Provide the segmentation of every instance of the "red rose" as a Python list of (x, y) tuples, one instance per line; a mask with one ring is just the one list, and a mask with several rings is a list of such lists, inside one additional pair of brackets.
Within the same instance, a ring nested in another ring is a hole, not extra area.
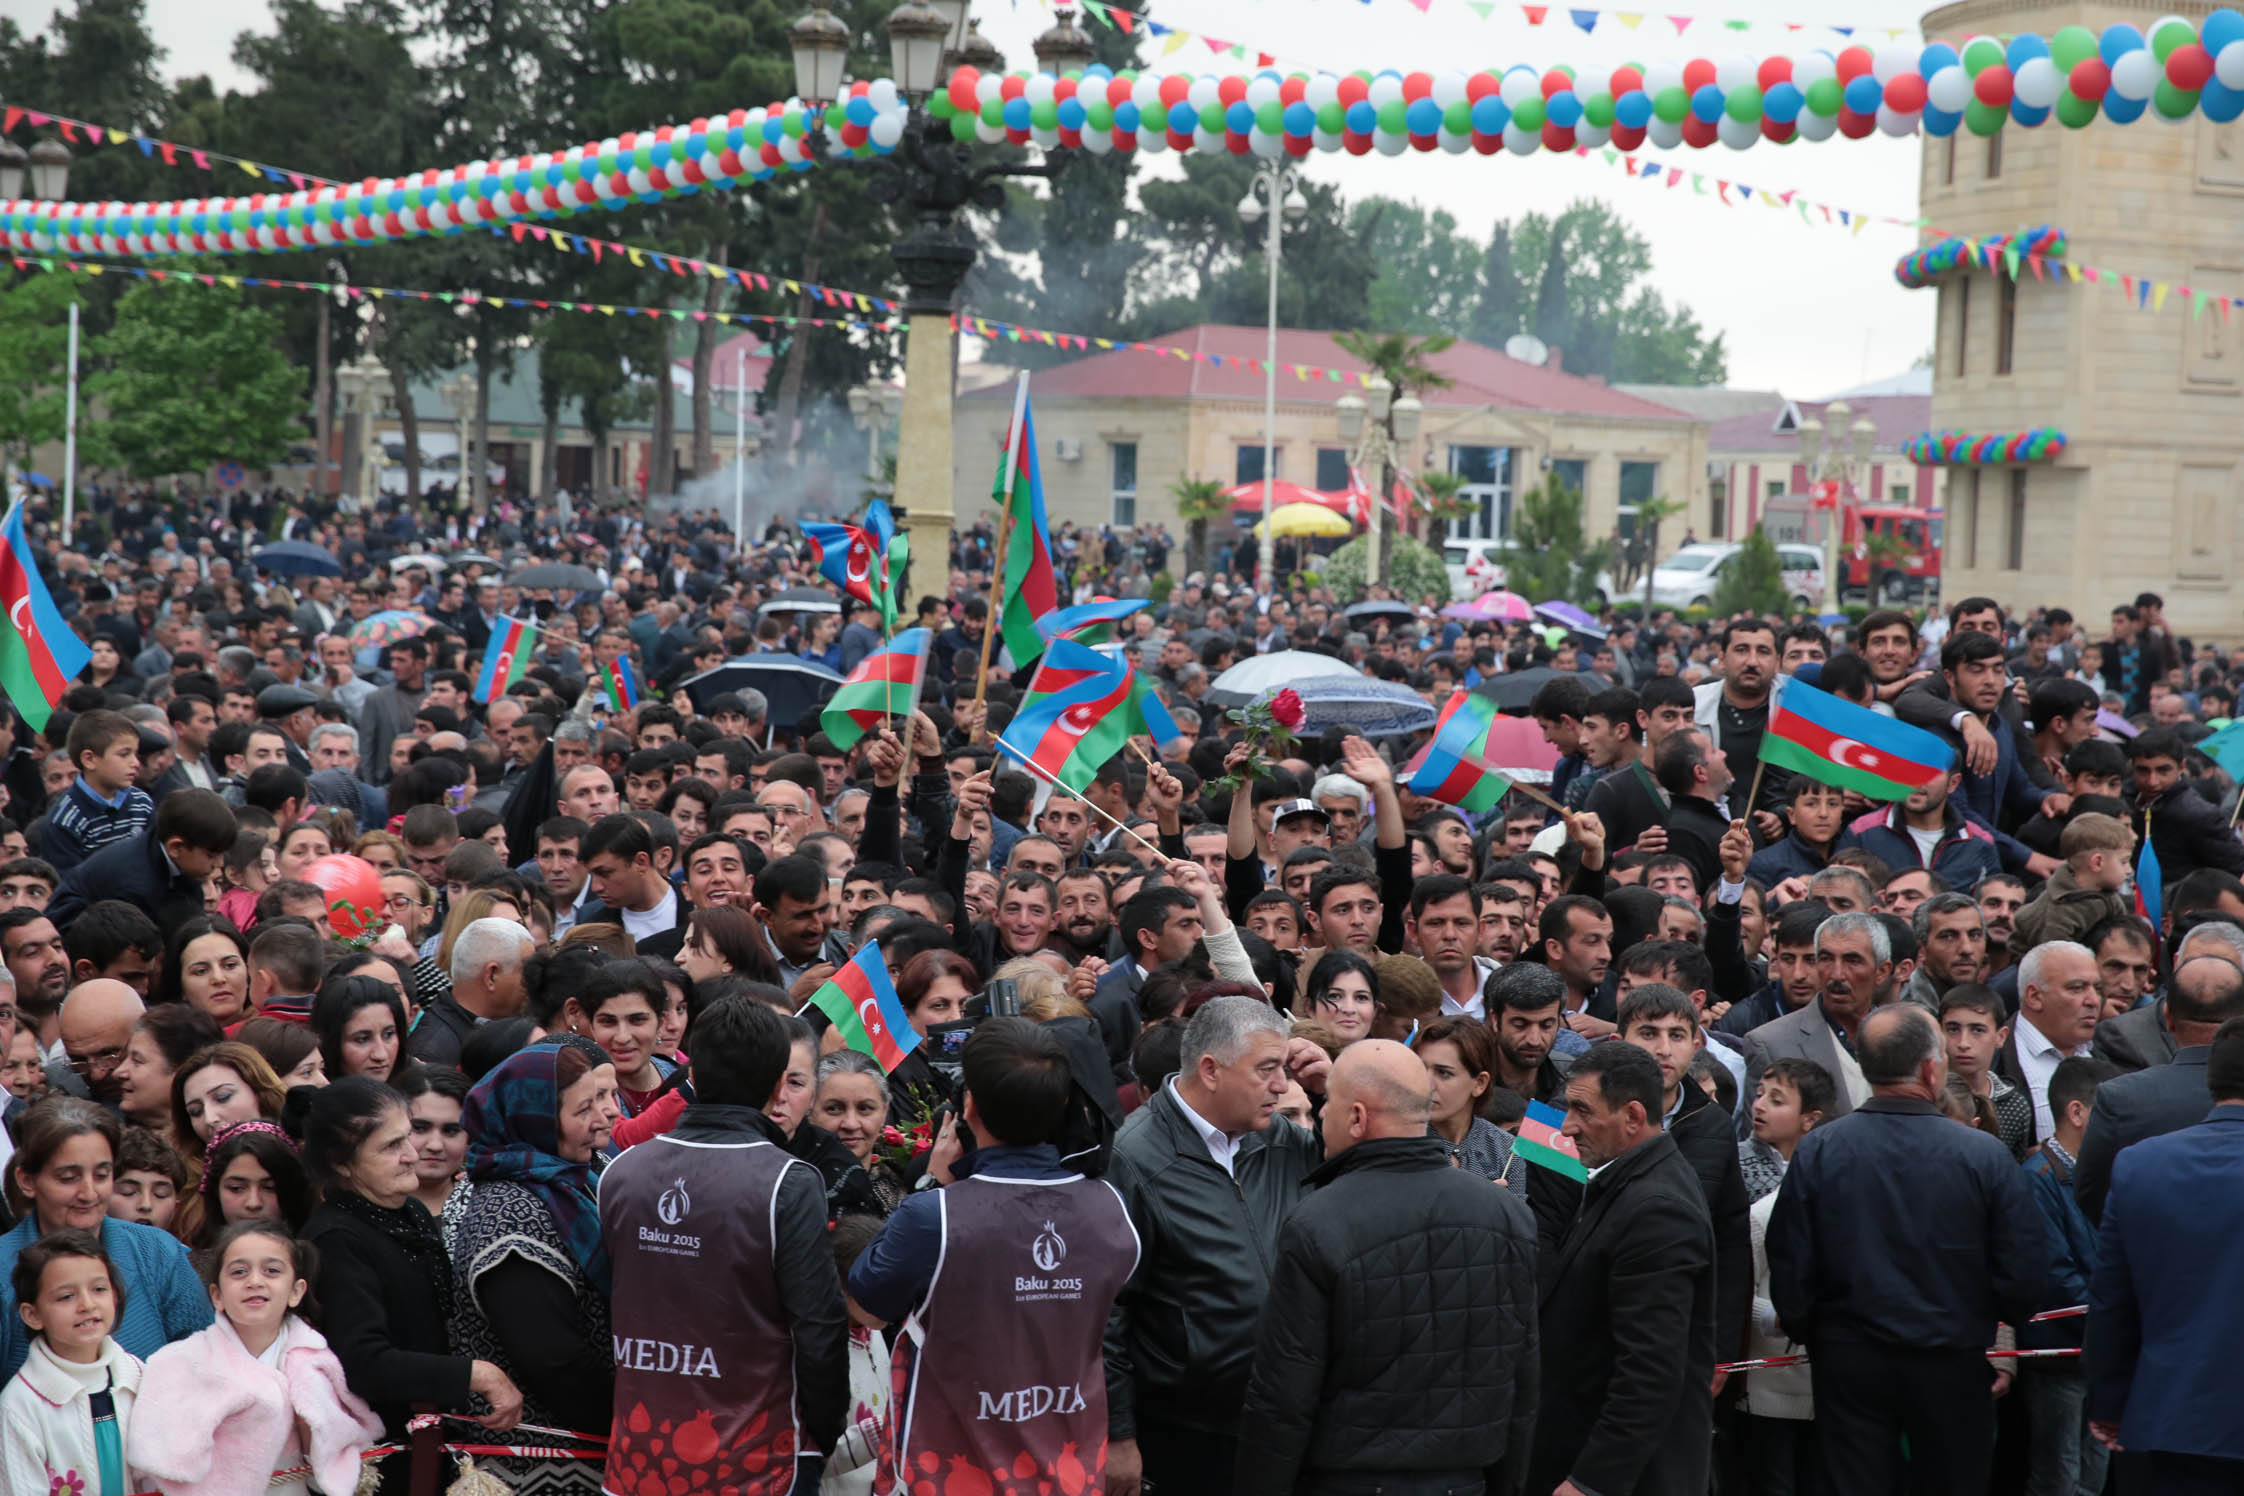
[(1306, 710), (1297, 692), (1289, 688), (1280, 691), (1270, 702), (1270, 712), (1273, 720), (1290, 732), (1302, 727), (1306, 719)]

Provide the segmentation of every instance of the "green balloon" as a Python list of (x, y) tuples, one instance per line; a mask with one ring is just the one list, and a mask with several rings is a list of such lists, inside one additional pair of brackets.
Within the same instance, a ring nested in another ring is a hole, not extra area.
[[(783, 130), (786, 135), (799, 139), (804, 136), (806, 129), (806, 113), (802, 111), (790, 111), (783, 117)], [(638, 159), (639, 152), (634, 151), (634, 159), (640, 166), (646, 166), (648, 162)]]
[(2097, 34), (2082, 25), (2068, 25), (2057, 30), (2050, 39), (2052, 61), (2060, 72), (2068, 74), (2077, 63), (2099, 54)]
[(1540, 95), (1523, 100), (1513, 111), (1511, 124), (1524, 131), (1539, 133), (1546, 121), (1547, 115), (1545, 100)]
[[(612, 176), (617, 171), (617, 153), (611, 150), (603, 150), (597, 158), (598, 173), (603, 177)], [(509, 182), (509, 190), (515, 190), (515, 184)]]
[(992, 126), (1003, 126), (1003, 108), (1004, 100), (994, 97), (982, 102), (980, 113), (981, 121)]
[[(644, 169), (652, 169), (653, 163), (651, 141), (643, 141), (635, 147), (632, 158), (635, 164)], [(796, 114), (790, 116), (791, 132), (798, 135), (802, 133), (801, 125), (802, 115)]]
[(1281, 133), (1283, 128), (1283, 106), (1280, 102), (1273, 100), (1262, 105), (1255, 110), (1255, 126), (1264, 133), (1273, 135)]
[(2077, 129), (2087, 126), (2099, 117), (2099, 101), (2080, 99), (2068, 89), (2060, 93), (2054, 109), (2058, 120), (2067, 127)]
[(928, 108), (931, 115), (936, 118), (947, 119), (956, 114), (956, 107), (945, 90), (938, 90), (928, 98)]
[(1316, 129), (1329, 134), (1338, 134), (1343, 132), (1345, 124), (1345, 110), (1335, 101), (1316, 110)]
[(1219, 136), (1226, 133), (1226, 107), (1219, 101), (1200, 112), (1199, 125), (1203, 131)]
[(977, 116), (967, 112), (956, 112), (950, 122), (950, 129), (955, 141), (965, 144), (972, 144), (977, 138), (976, 130)]
[(1032, 128), (1048, 130), (1056, 129), (1058, 124), (1056, 101), (1046, 100), (1040, 103), (1033, 104), (1031, 108), (1031, 122)]
[(2175, 49), (2198, 39), (2195, 30), (2184, 20), (2177, 17), (2169, 19), (2155, 29), (2148, 38), (2150, 48), (2156, 57), (2163, 63)]
[(1655, 118), (1671, 123), (1680, 123), (1689, 112), (1689, 96), (1681, 86), (1672, 86), (1661, 90), (1652, 99)]
[(562, 164), (563, 180), (572, 183), (582, 180), (582, 158), (567, 158)]
[(1978, 37), (1969, 42), (1961, 53), (1961, 65), (1974, 77), (1989, 66), (2004, 62), (2005, 54), (2003, 46), (1987, 37)]
[(2200, 95), (2198, 90), (2182, 90), (2162, 78), (2155, 87), (2151, 106), (2161, 118), (2168, 120), (2184, 120), (2197, 109)]
[(2008, 111), (2003, 108), (1989, 105), (1974, 97), (1967, 105), (1963, 115), (1966, 126), (1973, 134), (1983, 137), (1991, 136), (2001, 129), (2008, 117)]
[(1584, 102), (1584, 118), (1589, 124), (1602, 128), (1610, 127), (1614, 120), (1614, 101), (1609, 93), (1600, 92), (1591, 95)]
[(1446, 107), (1443, 113), (1443, 128), (1453, 134), (1468, 134), (1471, 130), (1470, 107), (1465, 101), (1459, 101)]
[(1756, 123), (1761, 119), (1763, 103), (1763, 92), (1757, 85), (1748, 84), (1728, 94), (1725, 99), (1725, 111), (1729, 118), (1744, 123)]
[(1406, 104), (1399, 100), (1394, 100), (1378, 107), (1376, 121), (1379, 130), (1392, 134), (1404, 133), (1406, 126)]
[(1840, 110), (1843, 100), (1843, 90), (1836, 77), (1825, 77), (1814, 82), (1805, 90), (1804, 101), (1810, 111), (1821, 117), (1834, 117)]
[(1086, 109), (1086, 127), (1103, 131), (1113, 129), (1113, 110), (1111, 105), (1102, 98), (1094, 100)]
[(1140, 133), (1165, 134), (1169, 127), (1170, 113), (1166, 105), (1158, 101), (1141, 110)]

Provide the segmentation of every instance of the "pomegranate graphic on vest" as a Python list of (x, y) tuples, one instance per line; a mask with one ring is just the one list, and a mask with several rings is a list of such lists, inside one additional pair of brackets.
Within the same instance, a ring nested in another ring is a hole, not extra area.
[(679, 1458), (690, 1464), (699, 1465), (705, 1464), (716, 1457), (719, 1447), (719, 1439), (711, 1412), (705, 1409), (696, 1414), (692, 1420), (679, 1427), (672, 1436), (672, 1446)]
[(674, 1180), (673, 1187), (662, 1192), (657, 1203), (657, 1213), (664, 1225), (675, 1226), (683, 1220), (691, 1209), (691, 1201), (683, 1177)]
[(1053, 1272), (1065, 1261), (1067, 1245), (1053, 1221), (1046, 1220), (1040, 1233), (1032, 1243), (1032, 1261), (1041, 1272)]

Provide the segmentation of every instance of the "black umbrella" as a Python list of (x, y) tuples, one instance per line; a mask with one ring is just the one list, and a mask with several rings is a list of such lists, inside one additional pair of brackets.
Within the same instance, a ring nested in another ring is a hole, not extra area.
[(815, 586), (799, 586), (783, 590), (763, 605), (763, 612), (793, 612), (838, 613), (842, 610), (840, 600), (830, 591)]
[(251, 560), (258, 568), (275, 574), (305, 576), (341, 577), (342, 568), (336, 557), (324, 548), (309, 542), (293, 540), (283, 540), (261, 548), (252, 554)]
[(775, 654), (738, 657), (679, 683), (699, 711), (707, 712), (709, 702), (719, 695), (753, 689), (763, 694), (768, 704), (767, 724), (794, 723), (833, 695), (844, 677), (826, 667), (795, 656)]
[(1405, 603), (1395, 600), (1374, 600), (1354, 604), (1345, 609), (1342, 616), (1349, 621), (1380, 617), (1399, 618), (1408, 621), (1417, 618), (1417, 610)]
[[(1475, 694), (1491, 700), (1504, 712), (1518, 714), (1527, 712), (1534, 695), (1547, 682), (1564, 677), (1568, 674), (1548, 667), (1539, 666), (1485, 678), (1473, 688)], [(1594, 672), (1580, 671), (1572, 673), (1590, 693), (1606, 690), (1610, 683)]]
[(598, 575), (587, 568), (564, 563), (549, 562), (529, 567), (512, 575), (508, 580), (515, 587), (534, 590), (581, 591), (599, 591), (603, 585)]

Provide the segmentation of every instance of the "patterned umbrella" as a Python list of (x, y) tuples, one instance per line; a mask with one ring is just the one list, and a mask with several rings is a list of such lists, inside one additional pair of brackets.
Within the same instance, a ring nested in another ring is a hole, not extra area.
[(385, 610), (371, 615), (351, 627), (348, 637), (355, 649), (379, 649), (397, 641), (422, 635), (438, 626), (437, 621), (424, 614), (409, 610)]
[(1534, 616), (1534, 610), (1524, 597), (1506, 590), (1498, 589), (1487, 592), (1470, 602), (1449, 605), (1442, 609), (1443, 616), (1457, 619), (1513, 622), (1528, 620)]

